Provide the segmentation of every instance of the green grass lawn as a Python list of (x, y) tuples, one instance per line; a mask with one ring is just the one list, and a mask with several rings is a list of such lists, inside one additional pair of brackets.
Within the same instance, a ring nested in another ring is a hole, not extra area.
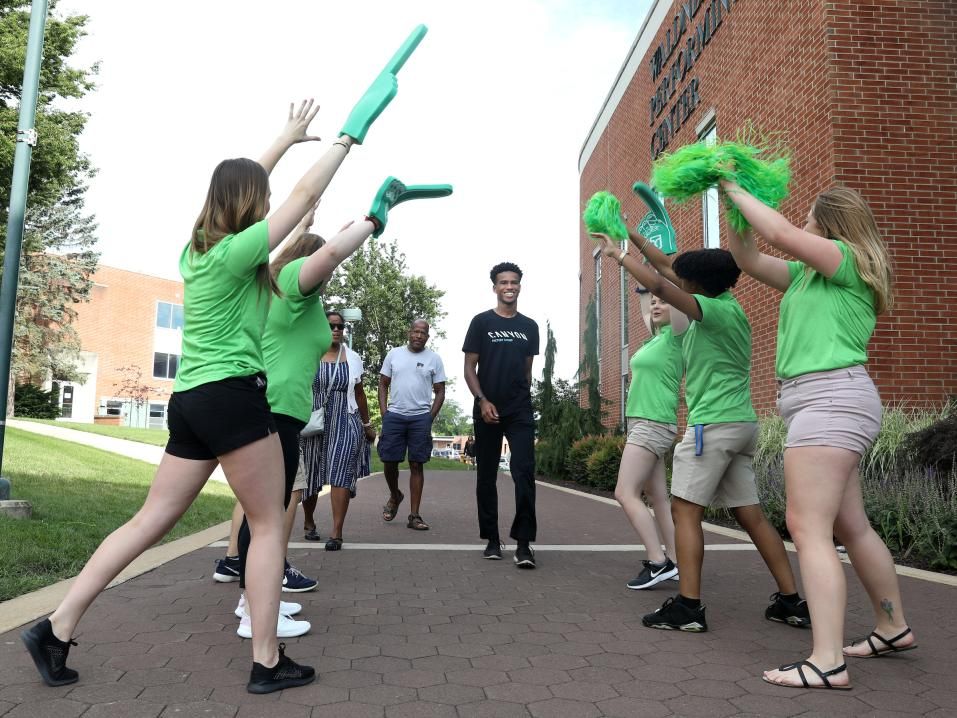
[[(4, 554), (0, 564), (0, 602), (77, 574), (103, 538), (130, 518), (142, 505), (155, 472), (155, 466), (99, 450), (14, 429), (7, 429), (3, 473), (12, 481), (12, 498), (31, 501), (34, 515), (29, 521), (0, 517), (0, 549)], [(229, 519), (234, 501), (233, 494), (225, 484), (210, 481), (194, 504), (163, 542), (180, 538)]]
[(164, 429), (152, 429), (68, 422), (52, 420), (30, 419), (15, 417), (19, 420), (52, 425), (64, 428), (87, 432), (160, 446), (166, 446), (170, 434)]

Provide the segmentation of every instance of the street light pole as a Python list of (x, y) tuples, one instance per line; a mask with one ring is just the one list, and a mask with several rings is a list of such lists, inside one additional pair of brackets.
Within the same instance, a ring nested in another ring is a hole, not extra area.
[(35, 121), (46, 17), (48, 4), (47, 0), (33, 0), (31, 10), (22, 92), (21, 96), (7, 230), (3, 273), (0, 288), (0, 412), (0, 473), (2, 469), (3, 451), (9, 391), (15, 308), (27, 195), (32, 157), (32, 149), (37, 140)]

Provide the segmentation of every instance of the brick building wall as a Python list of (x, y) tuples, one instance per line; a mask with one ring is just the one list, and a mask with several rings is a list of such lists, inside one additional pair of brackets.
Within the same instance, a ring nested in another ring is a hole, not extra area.
[(149, 397), (164, 404), (168, 401), (173, 385), (173, 380), (153, 377), (154, 351), (165, 349), (156, 345), (157, 302), (179, 305), (183, 303), (183, 283), (105, 266), (100, 266), (93, 278), (94, 286), (90, 302), (78, 306), (78, 317), (74, 325), (79, 335), (83, 352), (96, 355), (95, 394), (96, 398), (118, 396), (118, 386), (127, 375), (119, 370), (124, 367), (137, 366), (143, 371), (142, 382), (157, 389)]
[[(670, 138), (668, 151), (697, 140), (711, 117), (719, 138), (732, 138), (748, 119), (764, 131), (781, 132), (792, 153), (791, 195), (780, 209), (790, 221), (800, 225), (818, 192), (839, 182), (860, 190), (871, 204), (890, 248), (897, 273), (897, 306), (891, 315), (881, 319), (870, 348), (870, 368), (885, 401), (932, 406), (957, 393), (957, 308), (954, 301), (957, 251), (957, 128), (957, 46), (957, 10), (952, 2), (782, 0), (773, 4), (756, 0), (714, 0), (672, 3), (660, 0), (654, 4), (583, 149), (580, 164), (580, 199), (582, 211), (592, 193), (605, 188), (619, 197), (632, 227), (647, 210), (630, 189), (635, 180), (649, 181), (654, 133), (693, 91), (698, 96), (694, 107)], [(779, 294), (743, 275), (734, 292), (748, 315), (753, 331), (752, 398), (759, 414), (775, 411), (774, 360)], [(602, 394), (614, 401), (606, 423), (613, 426), (619, 419), (620, 374), (619, 267), (611, 260), (604, 260), (600, 292), (602, 308)], [(679, 206), (668, 203), (680, 251), (704, 247), (702, 203), (696, 200)], [(650, 100), (670, 73), (698, 27), (711, 36), (654, 119)], [(580, 227), (581, 325), (584, 329), (586, 304), (595, 288), (594, 245)], [(640, 318), (633, 280), (629, 279), (628, 355), (648, 336)], [(655, 51), (662, 46), (665, 52), (683, 14), (687, 28), (655, 79), (652, 70)], [(727, 247), (722, 210), (721, 245)]]

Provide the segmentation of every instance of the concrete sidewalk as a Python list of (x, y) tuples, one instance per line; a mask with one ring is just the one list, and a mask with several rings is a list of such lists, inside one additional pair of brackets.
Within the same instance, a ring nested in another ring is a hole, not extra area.
[[(840, 693), (779, 688), (760, 681), (761, 670), (808, 656), (810, 632), (764, 621), (763, 611), (774, 585), (753, 547), (730, 536), (707, 534), (704, 583), (710, 633), (695, 635), (644, 629), (639, 618), (677, 590), (674, 583), (645, 592), (628, 591), (623, 584), (637, 572), (639, 556), (619, 548), (636, 541), (619, 508), (590, 497), (541, 485), (538, 492), (539, 528), (539, 569), (519, 572), (512, 564), (510, 550), (502, 562), (482, 561), (474, 513), (474, 473), (430, 472), (422, 514), (434, 529), (419, 533), (406, 528), (407, 499), (392, 524), (380, 520), (386, 491), (381, 477), (362, 480), (346, 521), (344, 550), (331, 554), (303, 541), (297, 526), (289, 561), (321, 581), (318, 591), (285, 598), (302, 602), (314, 629), (304, 637), (286, 640), (291, 657), (315, 665), (321, 676), (314, 685), (262, 697), (245, 693), (251, 646), (235, 636), (237, 586), (212, 582), (211, 574), (223, 548), (202, 548), (102, 594), (81, 624), (70, 662), (81, 674), (79, 684), (52, 689), (42, 685), (15, 631), (0, 635), (0, 716), (103, 718), (107, 716), (267, 716), (271, 718), (448, 717), (694, 716), (957, 715), (954, 587), (902, 576), (907, 613), (921, 649), (881, 660), (860, 660), (850, 663), (853, 691)], [(849, 569), (848, 637), (870, 631), (870, 605)], [(513, 509), (510, 477), (499, 480), (503, 536)], [(330, 525), (327, 500), (320, 502), (319, 529), (324, 537)]]
[[(159, 464), (164, 453), (164, 447), (145, 443), (117, 438), (69, 428), (69, 424), (55, 425), (13, 419), (7, 421), (8, 427), (88, 446), (142, 461), (155, 465)], [(220, 467), (217, 467), (210, 479), (225, 483), (225, 477)]]

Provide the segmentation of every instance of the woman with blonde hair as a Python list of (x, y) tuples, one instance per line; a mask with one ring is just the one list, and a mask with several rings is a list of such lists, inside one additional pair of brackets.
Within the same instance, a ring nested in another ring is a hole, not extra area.
[[(630, 359), (632, 378), (626, 401), (627, 437), (620, 464), (615, 496), (645, 547), (647, 556), (639, 575), (626, 583), (628, 589), (640, 590), (647, 589), (669, 579), (678, 580), (678, 569), (675, 563), (675, 530), (667, 488), (664, 461), (677, 436), (678, 395), (684, 369), (681, 346), (682, 333), (688, 325), (688, 319), (664, 300), (641, 288), (641, 311), (651, 337)], [(645, 504), (642, 493), (652, 502), (654, 516)], [(672, 323), (679, 325), (673, 332)]]
[(270, 215), (269, 173), (293, 144), (319, 139), (306, 133), (318, 110), (310, 100), (290, 109), (286, 127), (258, 161), (243, 158), (224, 160), (214, 169), (206, 199), (178, 263), (184, 282), (184, 321), (182, 357), (168, 409), (170, 438), (145, 503), (135, 516), (107, 537), (86, 564), (53, 614), (21, 635), (44, 681), (52, 686), (74, 683), (79, 674), (65, 665), (76, 626), (97, 595), (140, 554), (163, 537), (190, 506), (218, 464), (245, 510), (252, 532), (247, 564), (250, 580), (247, 589), (253, 632), (253, 664), (247, 691), (266, 693), (313, 682), (315, 671), (286, 657), (276, 635), (284, 552), (283, 511), (283, 455), (268, 400), (261, 336), (276, 285), (269, 271), (269, 253), (287, 236), (319, 199), (354, 142), (348, 134), (335, 141), (297, 183), (289, 197)]
[[(892, 307), (890, 259), (870, 208), (856, 191), (840, 186), (817, 196), (802, 230), (731, 182), (721, 182), (722, 190), (770, 246), (790, 257), (790, 261), (760, 252), (750, 236), (730, 235), (729, 246), (741, 270), (782, 293), (775, 365), (779, 383), (779, 408), (788, 429), (784, 459), (788, 529), (796, 545), (812, 621), (813, 646), (810, 658), (763, 673), (765, 681), (793, 688), (850, 688), (844, 657), (873, 657), (916, 648), (915, 639), (905, 620), (898, 581), (890, 552), (871, 526), (864, 509), (859, 476), (859, 462), (878, 434), (881, 422), (881, 399), (864, 366), (877, 316)], [(848, 555), (870, 598), (875, 615), (876, 629), (866, 638), (842, 649), (846, 591), (844, 572), (832, 542), (835, 536), (847, 549)]]

